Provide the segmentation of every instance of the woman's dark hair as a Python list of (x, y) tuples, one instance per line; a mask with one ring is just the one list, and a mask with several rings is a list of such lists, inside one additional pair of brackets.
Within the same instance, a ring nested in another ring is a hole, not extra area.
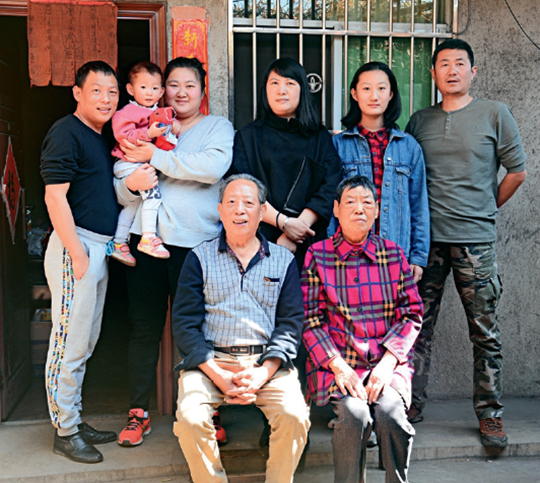
[(199, 81), (201, 85), (201, 92), (205, 92), (206, 82), (205, 80), (206, 76), (206, 72), (204, 68), (202, 63), (196, 58), (177, 57), (169, 62), (166, 67), (164, 73), (164, 78), (165, 84), (172, 71), (178, 68), (186, 68), (190, 69), (196, 73)]
[[(384, 113), (384, 126), (388, 129), (397, 127), (396, 120), (400, 117), (402, 110), (401, 99), (398, 88), (397, 81), (395, 76), (386, 63), (375, 62), (366, 63), (359, 68), (354, 75), (350, 85), (350, 90), (354, 89), (356, 90), (359, 79), (362, 73), (366, 72), (379, 70), (383, 72), (388, 76), (393, 96), (388, 105)], [(358, 103), (350, 93), (349, 106), (349, 110), (345, 117), (340, 121), (350, 130), (361, 121), (362, 113)]]
[(301, 132), (306, 135), (321, 129), (321, 124), (320, 117), (315, 107), (310, 91), (306, 73), (302, 65), (290, 58), (278, 58), (269, 64), (263, 76), (257, 110), (256, 121), (260, 124), (264, 123), (273, 113), (269, 105), (266, 89), (267, 83), (271, 73), (274, 72), (282, 77), (294, 79), (300, 86), (300, 98), (295, 118), (299, 121)]

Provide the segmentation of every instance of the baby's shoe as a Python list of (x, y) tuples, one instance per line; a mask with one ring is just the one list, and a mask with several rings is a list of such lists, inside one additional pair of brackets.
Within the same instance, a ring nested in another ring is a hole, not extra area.
[(157, 258), (166, 259), (170, 258), (170, 252), (164, 247), (161, 239), (156, 236), (151, 237), (147, 238), (142, 237), (137, 247), (138, 250), (149, 255)]
[(132, 267), (136, 265), (136, 259), (131, 255), (129, 247), (126, 243), (118, 244), (114, 243), (114, 249), (110, 256), (115, 259), (128, 266)]

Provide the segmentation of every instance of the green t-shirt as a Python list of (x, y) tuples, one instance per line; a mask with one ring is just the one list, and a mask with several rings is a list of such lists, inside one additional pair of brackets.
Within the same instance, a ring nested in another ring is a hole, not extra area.
[(492, 242), (496, 240), (495, 223), (497, 212), (496, 202), (498, 187), (497, 173), (501, 164), (510, 173), (524, 171), (526, 157), (517, 126), (512, 114), (507, 106), (495, 101), (476, 99), (459, 111), (445, 112), (439, 104), (419, 111), (412, 116), (405, 130), (415, 137), (423, 149), (426, 167), (431, 223), (431, 241), (436, 242), (459, 243), (473, 243)]

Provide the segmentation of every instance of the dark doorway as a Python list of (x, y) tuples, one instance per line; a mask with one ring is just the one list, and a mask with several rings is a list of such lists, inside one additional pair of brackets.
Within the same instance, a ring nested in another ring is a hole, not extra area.
[[(12, 84), (17, 86), (17, 93), (7, 92), (4, 83), (0, 84), (0, 96), (11, 96), (10, 105), (20, 120), (18, 132), (21, 153), (20, 172), (24, 173), (26, 227), (32, 243), (30, 255), (26, 249), (15, 260), (24, 276), (23, 291), (27, 306), (17, 323), (24, 325), (17, 349), (32, 365), (18, 384), (19, 392), (11, 407), (5, 410), (1, 417), (11, 420), (48, 419), (44, 387), (44, 362), (48, 344), (47, 325), (49, 303), (43, 267), (43, 255), (40, 251), (46, 241), (50, 224), (43, 199), (44, 189), (39, 170), (41, 144), (46, 134), (55, 121), (74, 111), (75, 106), (70, 87), (30, 87), (28, 72), (28, 49), (26, 37), (26, 17), (0, 16), (0, 62), (7, 57), (11, 66)], [(88, 365), (83, 391), (84, 415), (125, 412), (129, 409), (127, 360), (128, 324), (127, 317), (128, 297), (126, 287), (126, 268), (118, 263), (111, 260), (109, 286), (100, 341)], [(151, 59), (150, 38), (150, 22), (145, 19), (118, 20), (118, 62), (121, 79), (126, 68), (135, 61)], [(6, 340), (12, 346), (4, 349), (4, 353), (13, 352), (13, 342)], [(11, 323), (4, 315), (3, 327)], [(10, 284), (2, 272), (2, 282)], [(19, 225), (24, 226), (19, 217)]]
[(31, 373), (28, 316), (28, 298), (26, 294), (26, 259), (25, 234), (23, 202), (26, 183), (23, 148), (24, 144), (20, 100), (22, 91), (18, 81), (19, 63), (16, 40), (6, 36), (4, 25), (0, 24), (0, 111), (0, 169), (2, 192), (2, 197), (0, 213), (0, 417), (5, 418), (10, 412), (29, 384)]

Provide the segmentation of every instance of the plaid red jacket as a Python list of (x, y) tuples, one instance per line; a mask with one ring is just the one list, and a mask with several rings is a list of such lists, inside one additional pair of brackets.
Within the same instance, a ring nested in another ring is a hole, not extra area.
[(371, 233), (362, 245), (351, 245), (344, 238), (340, 228), (333, 237), (314, 244), (309, 249), (305, 258), (302, 282), (305, 313), (303, 340), (310, 356), (307, 362), (308, 389), (311, 397), (317, 405), (326, 405), (331, 397), (343, 397), (336, 384), (334, 374), (327, 364), (336, 356), (341, 355), (365, 383), (371, 371), (381, 359), (387, 350), (391, 351), (399, 360), (391, 384), (402, 396), (407, 406), (411, 405), (412, 349), (422, 323), (423, 306), (409, 266), (401, 248), (394, 243)]

